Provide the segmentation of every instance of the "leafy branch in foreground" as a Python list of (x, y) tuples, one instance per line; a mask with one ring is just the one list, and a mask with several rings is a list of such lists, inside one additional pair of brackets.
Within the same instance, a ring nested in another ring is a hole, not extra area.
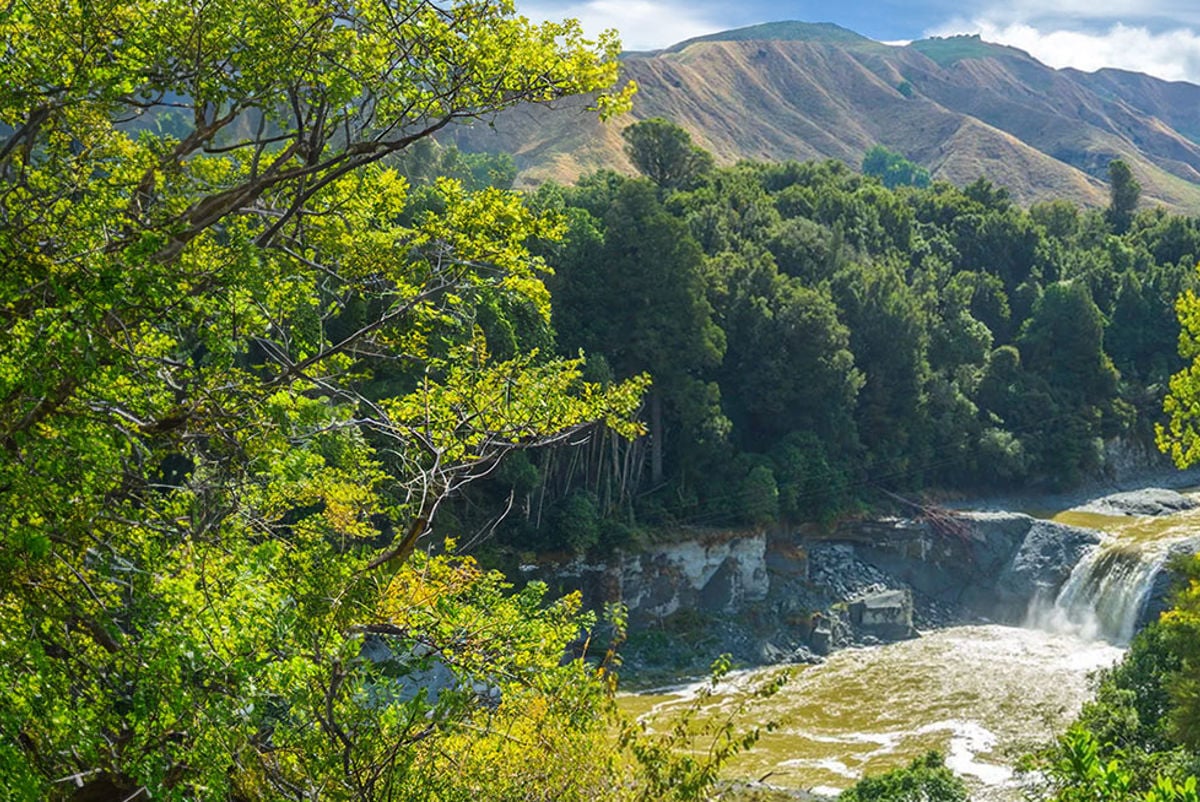
[(659, 732), (646, 720), (622, 722), (621, 743), (630, 750), (643, 778), (635, 798), (641, 800), (680, 800), (701, 799), (718, 781), (722, 767), (739, 754), (753, 748), (764, 734), (776, 730), (778, 722), (770, 720), (748, 730), (741, 729), (755, 701), (774, 696), (790, 679), (788, 671), (780, 671), (740, 693), (738, 700), (719, 716), (704, 718), (705, 709), (721, 694), (721, 684), (730, 680), (729, 674), (732, 667), (729, 655), (723, 655), (714, 662), (709, 679), (699, 686), (694, 696), (680, 709), (672, 709), (664, 715), (670, 716), (669, 726)]
[[(508, 452), (584, 436), (596, 420), (629, 436), (645, 378), (602, 389), (580, 380), (580, 363), (524, 353), (493, 360), (480, 308), (501, 303), (545, 324), (549, 299), (525, 240), (556, 237), (560, 224), (496, 189), (472, 193), (445, 179), (417, 198), (386, 160), (455, 121), (483, 118), (518, 103), (595, 92), (600, 111), (620, 110), (630, 91), (603, 92), (616, 76), (617, 40), (587, 41), (576, 22), (532, 24), (505, 2), (250, 2), (53, 4), (33, 0), (0, 9), (0, 327), (0, 778), (15, 798), (304, 799), (530, 798), (530, 787), (565, 799), (608, 770), (602, 684), (580, 662), (559, 663), (583, 624), (573, 600), (544, 607), (537, 587), (510, 597), (498, 579), (465, 561), (426, 555), (415, 546), (437, 528), (436, 513), (446, 495), (491, 471)], [(542, 767), (510, 757), (531, 752), (554, 756)]]

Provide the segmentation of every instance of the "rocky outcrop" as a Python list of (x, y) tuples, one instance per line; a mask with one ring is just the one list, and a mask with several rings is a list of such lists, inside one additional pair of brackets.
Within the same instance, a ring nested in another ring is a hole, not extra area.
[(1013, 622), (1020, 621), (1033, 597), (1057, 592), (1083, 554), (1101, 540), (1097, 532), (1008, 512), (962, 513), (954, 517), (955, 528), (937, 527), (925, 521), (898, 518), (864, 522), (845, 527), (838, 534), (853, 542), (856, 556), (901, 584), (938, 603), (957, 609), (966, 615)]
[(733, 611), (767, 598), (770, 588), (767, 560), (767, 539), (764, 533), (738, 537), (717, 535), (651, 547), (637, 554), (619, 555), (606, 563), (592, 563), (579, 559), (566, 564), (544, 567), (528, 566), (525, 573), (531, 578), (552, 578), (560, 590), (581, 590), (586, 605), (598, 608), (609, 602), (620, 601), (624, 603), (634, 624), (660, 620), (682, 609), (692, 609), (716, 613)]
[(1146, 516), (1163, 516), (1195, 508), (1198, 504), (1195, 500), (1174, 490), (1159, 488), (1148, 488), (1139, 490), (1117, 493), (1095, 500), (1076, 508), (1080, 511), (1111, 515)]
[(906, 588), (874, 592), (853, 600), (848, 604), (851, 623), (866, 633), (887, 641), (906, 639), (916, 636), (916, 631), (913, 625), (913, 599), (911, 591)]
[(1200, 534), (1172, 544), (1164, 561), (1162, 569), (1155, 573), (1146, 597), (1146, 602), (1140, 614), (1137, 624), (1139, 629), (1151, 622), (1157, 620), (1162, 613), (1170, 607), (1171, 593), (1177, 583), (1183, 579), (1172, 567), (1176, 559), (1200, 554)]
[(1100, 535), (1095, 531), (1056, 523), (1051, 521), (1031, 519), (1028, 528), (1017, 549), (1004, 563), (989, 594), (986, 582), (983, 594), (974, 594), (973, 605), (978, 609), (992, 606), (1000, 619), (1013, 622), (1022, 620), (1032, 601), (1041, 598), (1053, 598), (1066, 582), (1077, 563), (1101, 541)]

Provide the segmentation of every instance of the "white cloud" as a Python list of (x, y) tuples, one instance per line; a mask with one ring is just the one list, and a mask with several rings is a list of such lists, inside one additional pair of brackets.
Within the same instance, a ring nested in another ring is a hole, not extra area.
[[(1200, 35), (1188, 27), (1155, 32), (1146, 27), (1116, 23), (1107, 29), (1094, 32), (1061, 29), (1045, 30), (1026, 22), (999, 22), (989, 19), (976, 19), (971, 21), (954, 21), (929, 32), (930, 35), (948, 35), (956, 33), (979, 33), (984, 40), (1019, 48), (1052, 67), (1073, 67), (1087, 71), (1110, 67), (1142, 72), (1167, 80), (1185, 80), (1200, 84)], [(1113, 1), (1096, 5), (1117, 7), (1130, 4)]]
[(625, 2), (618, 0), (585, 0), (566, 4), (556, 2), (548, 4), (530, 3), (518, 3), (518, 12), (532, 20), (578, 18), (587, 33), (594, 35), (606, 29), (614, 28), (620, 32), (623, 47), (628, 50), (649, 50), (661, 48), (693, 37), (724, 30), (727, 26), (711, 20), (694, 7), (674, 2), (651, 2), (644, 0)]
[(1042, 0), (1005, 0), (1002, 2), (978, 3), (984, 10), (977, 12), (979, 17), (1003, 24), (1010, 24), (1019, 22), (1036, 23), (1040, 20), (1056, 19), (1081, 21), (1128, 21), (1169, 20), (1178, 25), (1194, 25), (1200, 23), (1200, 9), (1194, 0), (1056, 0), (1052, 4)]

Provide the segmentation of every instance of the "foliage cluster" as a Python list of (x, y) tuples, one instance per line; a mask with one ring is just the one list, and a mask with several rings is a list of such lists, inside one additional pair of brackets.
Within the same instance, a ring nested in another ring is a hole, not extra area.
[(880, 775), (864, 778), (838, 796), (839, 802), (966, 802), (968, 796), (966, 787), (961, 779), (945, 766), (943, 757), (938, 752), (930, 752), (923, 756), (915, 759), (907, 766)]
[[(888, 187), (839, 163), (750, 163), (689, 173), (691, 140), (661, 119), (633, 125), (627, 136), (644, 149), (667, 141), (649, 181), (602, 171), (567, 186), (545, 185), (529, 201), (534, 208), (559, 212), (568, 223), (565, 239), (539, 248), (555, 265), (553, 325), (560, 354), (589, 353), (589, 376), (603, 383), (648, 372), (654, 380), (641, 415), (649, 434), (629, 444), (598, 433), (585, 444), (536, 457), (526, 485), (492, 485), (490, 504), (510, 499), (517, 513), (500, 536), (518, 547), (556, 539), (539, 535), (558, 507), (585, 491), (597, 518), (599, 547), (625, 544), (641, 527), (770, 525), (778, 521), (826, 519), (870, 499), (876, 487), (902, 491), (932, 487), (976, 491), (1031, 484), (1063, 489), (1105, 469), (1104, 440), (1120, 435), (1151, 443), (1168, 377), (1179, 368), (1175, 298), (1195, 285), (1200, 229), (1196, 221), (1153, 208), (1135, 212), (1137, 183), (1119, 182), (1110, 210), (1085, 210), (1060, 200), (1019, 208), (1002, 189), (982, 179), (969, 186)], [(878, 149), (884, 181), (905, 166), (903, 158)], [(655, 175), (689, 174), (683, 183), (655, 179)]]
[[(591, 621), (574, 596), (548, 604), (537, 584), (518, 591), (440, 542), (451, 530), (439, 514), (447, 496), (496, 470), (503, 456), (578, 437), (598, 420), (618, 438), (641, 431), (631, 419), (647, 381), (588, 383), (582, 362), (535, 348), (550, 319), (543, 264), (526, 246), (560, 238), (564, 224), (495, 187), (511, 180), (511, 163), (420, 147), (435, 131), (521, 103), (588, 93), (602, 111), (623, 109), (628, 92), (609, 93), (620, 45), (610, 34), (590, 42), (575, 22), (532, 24), (507, 2), (244, 0), (56, 3), (33, 0), (0, 7), (0, 562), (0, 799), (424, 800), (646, 798), (653, 777), (674, 776), (676, 759), (651, 733), (615, 734), (609, 668), (570, 658)], [(688, 759), (689, 796), (702, 793), (715, 761)]]
[[(900, 186), (914, 186), (920, 188), (928, 187), (932, 180), (928, 170), (912, 162), (899, 153), (895, 153), (880, 145), (876, 145), (866, 152), (862, 164), (862, 173), (877, 178), (890, 190)], [(903, 86), (908, 86), (908, 94), (911, 94), (911, 86), (905, 82), (900, 90), (904, 94)]]

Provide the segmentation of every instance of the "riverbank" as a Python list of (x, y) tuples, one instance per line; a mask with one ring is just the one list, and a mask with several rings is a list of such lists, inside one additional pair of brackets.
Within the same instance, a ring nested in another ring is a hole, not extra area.
[(946, 508), (959, 511), (1022, 511), (1046, 517), (1054, 513), (1088, 506), (1103, 498), (1116, 494), (1159, 488), (1179, 491), (1200, 486), (1200, 466), (1182, 471), (1161, 459), (1145, 457), (1144, 461), (1106, 477), (1095, 477), (1075, 488), (1063, 491), (1036, 488), (984, 495), (970, 495), (930, 494), (928, 500)]
[[(632, 612), (629, 642), (624, 646), (626, 687), (647, 687), (705, 673), (715, 655), (728, 653), (740, 667), (819, 662), (838, 649), (886, 644), (954, 626), (997, 623), (1020, 624), (1029, 617), (1034, 599), (1053, 600), (1084, 555), (1093, 552), (1104, 537), (1090, 527), (1103, 527), (1123, 516), (1171, 515), (1195, 502), (1167, 489), (1141, 486), (1130, 491), (1130, 483), (1098, 483), (1070, 494), (1027, 494), (980, 505), (993, 511), (955, 510), (952, 515), (921, 518), (886, 517), (844, 522), (831, 530), (756, 535), (754, 548), (676, 544), (660, 554), (643, 555), (635, 569), (620, 576), (639, 604)], [(1152, 598), (1120, 631), (1139, 626), (1161, 609), (1171, 583), (1164, 568), (1151, 568)], [(1003, 503), (1049, 505), (1044, 514), (1074, 510), (1058, 516), (1069, 525), (996, 508)], [(1166, 485), (1185, 487), (1200, 482), (1197, 472), (1154, 473)], [(686, 566), (678, 561), (681, 553), (690, 556)]]

